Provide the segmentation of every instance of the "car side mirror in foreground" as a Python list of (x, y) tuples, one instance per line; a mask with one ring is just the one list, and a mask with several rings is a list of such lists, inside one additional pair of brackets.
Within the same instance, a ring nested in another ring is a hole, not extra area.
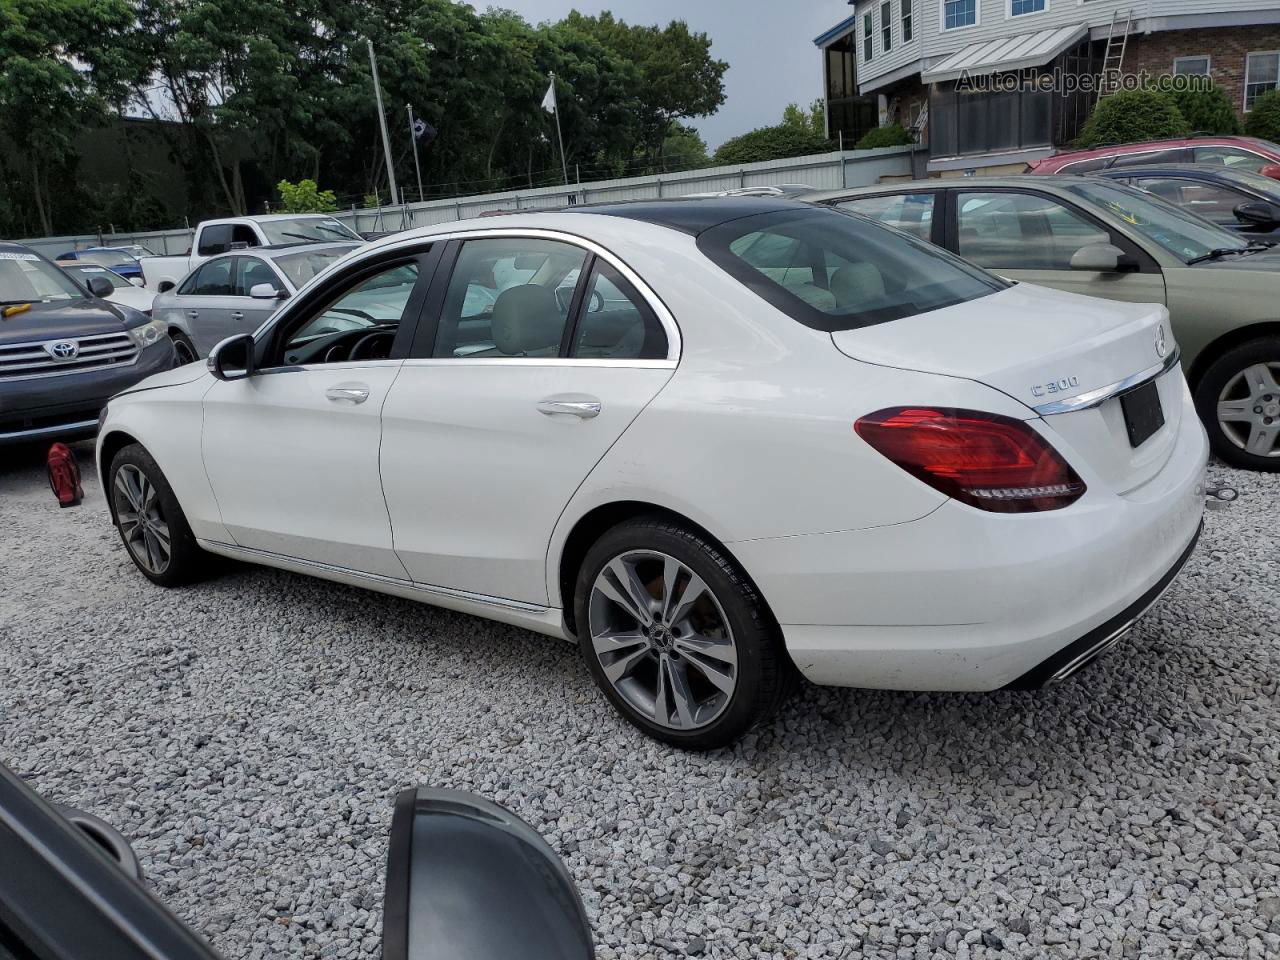
[(1095, 272), (1117, 272), (1130, 268), (1128, 258), (1120, 248), (1108, 243), (1096, 243), (1081, 247), (1072, 256), (1070, 266), (1072, 270)]
[(273, 284), (264, 282), (255, 285), (250, 288), (249, 293), (250, 297), (254, 299), (268, 300), (273, 299), (286, 299), (287, 295), (284, 291), (278, 290)]
[(252, 375), (254, 371), (254, 338), (249, 334), (241, 334), (224, 339), (216, 344), (210, 352), (207, 359), (207, 368), (215, 378), (226, 381), (243, 379)]
[(140, 277), (132, 277), (129, 281), (133, 286), (141, 288), (145, 286), (144, 280)]
[(87, 287), (89, 291), (94, 297), (101, 298), (106, 298), (113, 292), (114, 287), (110, 281), (102, 277), (91, 277), (87, 282)]
[(1233, 211), (1234, 215), (1239, 222), (1252, 226), (1267, 227), (1273, 227), (1280, 223), (1280, 206), (1266, 201), (1248, 201), (1236, 206)]
[(495, 960), (500, 957), (527, 960), (592, 960), (595, 954), (583, 904), (564, 864), (537, 832), (505, 808), (467, 793), (423, 787), (402, 791), (397, 799), (391, 828), (384, 909), (383, 960)]

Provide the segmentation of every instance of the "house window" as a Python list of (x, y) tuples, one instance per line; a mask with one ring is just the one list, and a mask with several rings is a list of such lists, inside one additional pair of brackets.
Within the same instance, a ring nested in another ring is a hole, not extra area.
[(1173, 75), (1187, 75), (1208, 76), (1210, 72), (1210, 58), (1207, 54), (1203, 56), (1191, 56), (1175, 58), (1173, 62)]
[(1047, 0), (1011, 0), (1010, 15), (1017, 16), (1041, 12), (1045, 11), (1047, 7)]
[(892, 38), (891, 34), (892, 20), (891, 6), (890, 2), (883, 2), (880, 9), (881, 15), (881, 26), (882, 48), (886, 53), (892, 49)]
[(977, 21), (977, 0), (943, 0), (943, 29), (955, 29), (975, 25)]
[(874, 21), (872, 13), (866, 13), (863, 19), (863, 40), (864, 52), (863, 57), (865, 62), (870, 62), (873, 58)]
[(1246, 66), (1244, 110), (1249, 111), (1257, 97), (1264, 93), (1280, 88), (1280, 52), (1248, 53)]
[(901, 0), (901, 19), (902, 39), (904, 43), (911, 42), (913, 35), (912, 0)]

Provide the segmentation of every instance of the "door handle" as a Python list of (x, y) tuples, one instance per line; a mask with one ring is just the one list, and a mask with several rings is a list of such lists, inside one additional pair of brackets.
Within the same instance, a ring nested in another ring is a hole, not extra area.
[(356, 383), (344, 383), (327, 388), (325, 395), (328, 400), (338, 403), (348, 403), (354, 405), (365, 402), (371, 393), (367, 385)]
[(190, 319), (198, 319), (199, 312), (194, 310), (186, 310), (186, 316)]
[(229, 316), (234, 320), (243, 320), (244, 316), (243, 312), (239, 311), (233, 311)]
[(602, 408), (602, 403), (594, 398), (568, 399), (547, 398), (537, 404), (537, 410), (547, 416), (562, 415), (569, 415), (578, 417), (582, 419), (590, 419), (600, 415)]

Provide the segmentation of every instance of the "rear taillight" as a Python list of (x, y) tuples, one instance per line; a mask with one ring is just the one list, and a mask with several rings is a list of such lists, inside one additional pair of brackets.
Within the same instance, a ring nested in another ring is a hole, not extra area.
[(860, 418), (854, 426), (858, 435), (885, 457), (940, 492), (979, 509), (1003, 513), (1035, 512), (1062, 508), (1082, 497), (1087, 485), (1051, 446), (1024, 422), (1002, 416), (965, 410), (938, 408), (893, 407)]

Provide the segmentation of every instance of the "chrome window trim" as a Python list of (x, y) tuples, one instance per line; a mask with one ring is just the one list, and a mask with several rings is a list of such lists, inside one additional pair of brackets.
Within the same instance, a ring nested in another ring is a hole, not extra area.
[(1109, 385), (1092, 390), (1073, 398), (1042, 404), (1032, 408), (1038, 415), (1045, 416), (1079, 411), (1096, 407), (1117, 396), (1161, 376), (1176, 366), (1180, 361), (1180, 348), (1175, 347), (1165, 359), (1153, 366)]
[[(313, 278), (306, 286), (326, 282), (330, 273), (359, 266), (369, 260), (405, 252), (424, 246), (456, 240), (495, 238), (519, 239), (524, 238), (554, 240), (586, 249), (614, 267), (632, 284), (656, 315), (668, 338), (668, 353), (665, 361), (626, 361), (625, 365), (633, 366), (640, 362), (678, 363), (683, 347), (681, 332), (674, 316), (663, 301), (641, 277), (612, 251), (593, 240), (561, 229), (537, 227), (505, 227), (495, 228), (473, 227), (397, 239), (384, 245), (380, 242), (366, 251), (353, 251), (351, 260), (342, 258)], [(292, 313), (291, 306), (296, 300), (287, 302), (255, 332), (255, 339), (275, 324), (284, 321)], [(464, 358), (433, 358), (455, 363)], [(556, 358), (571, 362), (599, 362), (595, 361), (578, 361), (574, 358)], [(504, 358), (521, 361), (531, 358)]]

